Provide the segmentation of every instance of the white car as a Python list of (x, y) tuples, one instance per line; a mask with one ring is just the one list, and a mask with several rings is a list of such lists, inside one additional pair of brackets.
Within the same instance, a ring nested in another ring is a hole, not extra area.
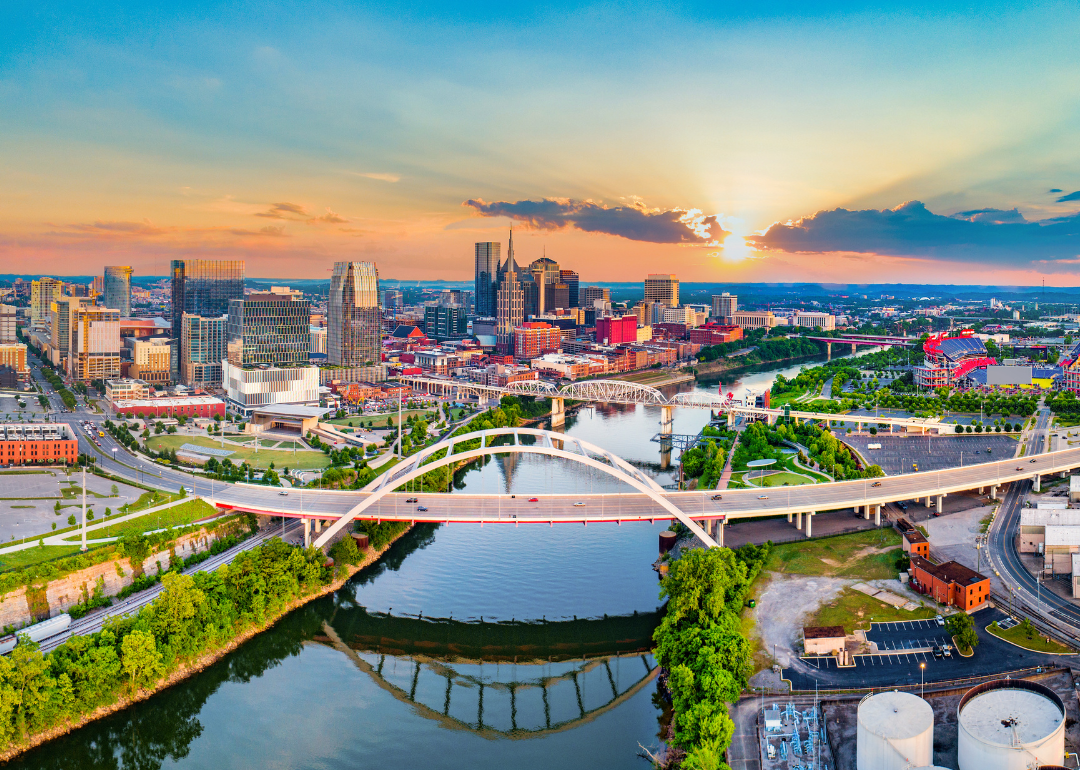
[(279, 491), (279, 495), (282, 496), (287, 496), (288, 494), (288, 490), (283, 489)]
[(573, 503), (574, 507), (584, 507), (585, 503), (580, 501)]
[(939, 615), (938, 614), (935, 618), (935, 622), (940, 626), (944, 626), (945, 622), (943, 616)]

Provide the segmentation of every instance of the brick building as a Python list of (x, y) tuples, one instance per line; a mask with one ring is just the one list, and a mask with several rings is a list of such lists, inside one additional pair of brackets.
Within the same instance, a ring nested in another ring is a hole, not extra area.
[(703, 345), (716, 345), (735, 341), (743, 338), (742, 329), (737, 326), (723, 325), (711, 323), (704, 326), (688, 330), (687, 335), (690, 342)]
[(528, 322), (514, 328), (514, 349), (515, 357), (519, 360), (529, 360), (551, 352), (559, 352), (562, 339), (562, 329), (545, 322)]
[(913, 555), (911, 559), (912, 586), (921, 593), (929, 595), (941, 604), (954, 606), (963, 611), (970, 612), (984, 606), (990, 598), (990, 579), (955, 561), (951, 561), (940, 564), (934, 564), (922, 557)]
[(910, 556), (918, 556), (928, 560), (929, 557), (929, 540), (917, 528), (913, 526), (905, 519), (902, 518), (897, 521), (897, 528), (902, 535), (903, 549)]
[(8, 424), (0, 425), (0, 465), (55, 464), (66, 463), (75, 464), (78, 453), (78, 440), (70, 426), (64, 423), (49, 423), (47, 424)]
[(226, 411), (225, 401), (209, 396), (191, 396), (189, 397), (173, 397), (142, 399), (118, 400), (110, 405), (117, 416), (135, 416), (139, 415), (203, 417), (210, 418), (217, 416), (225, 417)]
[(596, 320), (596, 326), (595, 339), (598, 344), (614, 345), (637, 342), (638, 317), (634, 315), (627, 315), (620, 318), (600, 318)]

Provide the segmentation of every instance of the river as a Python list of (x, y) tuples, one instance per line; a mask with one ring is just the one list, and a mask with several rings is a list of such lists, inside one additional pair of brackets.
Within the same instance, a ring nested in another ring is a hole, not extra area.
[[(431, 770), (497, 767), (532, 768), (647, 768), (637, 744), (657, 748), (662, 711), (656, 703), (655, 664), (649, 652), (651, 633), (661, 618), (657, 579), (652, 569), (660, 526), (642, 523), (617, 526), (422, 526), (407, 534), (377, 563), (335, 593), (297, 610), (214, 665), (141, 704), (105, 718), (24, 755), (8, 765), (19, 769), (162, 768), (374, 768), (389, 764)], [(659, 407), (595, 406), (568, 418), (565, 432), (616, 452), (668, 484), (673, 477), (659, 468)], [(465, 490), (486, 492), (625, 491), (616, 480), (582, 467), (529, 456), (502, 456), (464, 475)], [(790, 377), (817, 358), (793, 366), (747, 372), (723, 386), (725, 391), (767, 388), (778, 372)], [(674, 432), (697, 433), (709, 417), (704, 410), (676, 409)], [(715, 390), (717, 386), (691, 383), (675, 387)]]

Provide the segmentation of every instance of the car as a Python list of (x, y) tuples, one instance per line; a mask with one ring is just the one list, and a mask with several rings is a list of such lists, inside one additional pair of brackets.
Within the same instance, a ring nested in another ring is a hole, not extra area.
[(872, 487), (879, 487), (881, 486), (881, 482), (879, 481), (878, 481), (871, 484)]
[(1017, 471), (1021, 471), (1023, 470), (1022, 466), (1018, 466), (1014, 469)]
[(419, 512), (427, 512), (428, 508), (424, 506), (420, 505), (421, 506), (417, 506), (416, 510)]
[(763, 494), (764, 495), (759, 495), (757, 499), (762, 500), (767, 500), (768, 498), (768, 496)]
[(951, 658), (951, 650), (952, 650), (951, 646), (946, 644), (942, 648), (943, 656), (947, 658)]
[(723, 499), (721, 494), (716, 494), (711, 497), (711, 500), (715, 501), (719, 501)]
[(282, 496), (287, 496), (288, 494), (288, 490), (283, 489), (279, 491), (279, 495)]
[(938, 626), (943, 626), (946, 624), (942, 615), (938, 615), (935, 617), (935, 621)]
[(536, 497), (531, 497), (533, 498), (529, 498), (528, 502), (533, 503), (539, 502), (539, 499)]
[(1037, 460), (1034, 458), (1033, 457), (1030, 461), (1030, 463), (1035, 463)]
[(416, 503), (418, 502), (418, 498), (414, 497), (409, 497), (411, 498), (407, 498), (406, 503)]
[(574, 507), (584, 507), (586, 503), (579, 501), (573, 504)]
[(939, 646), (934, 646), (932, 651), (935, 658), (940, 659), (942, 658), (944, 654), (942, 648)]

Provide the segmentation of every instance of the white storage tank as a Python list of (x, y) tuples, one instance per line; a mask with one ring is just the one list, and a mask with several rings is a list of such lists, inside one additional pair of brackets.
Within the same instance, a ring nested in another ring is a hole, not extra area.
[(1064, 758), (1065, 708), (1061, 699), (1049, 688), (1031, 681), (1006, 679), (987, 682), (972, 689), (962, 698), (958, 707), (958, 770), (1023, 770), (1042, 765), (1062, 765)]
[(933, 739), (934, 719), (933, 710), (925, 700), (907, 692), (892, 691), (869, 695), (862, 700), (858, 708), (857, 723), (857, 770), (907, 770), (913, 767), (927, 767), (933, 765)]

